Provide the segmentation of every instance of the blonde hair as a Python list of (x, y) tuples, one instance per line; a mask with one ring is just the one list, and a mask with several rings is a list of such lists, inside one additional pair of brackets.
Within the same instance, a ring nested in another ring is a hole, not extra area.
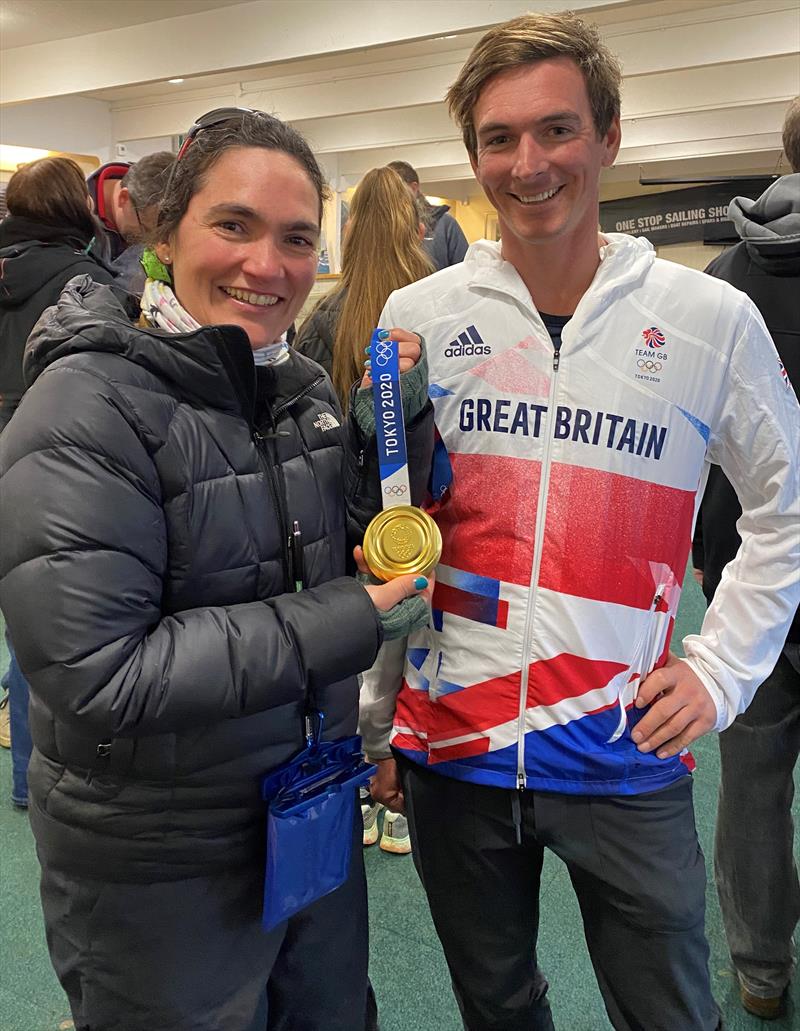
[(601, 40), (597, 28), (569, 11), (555, 14), (526, 14), (496, 26), (486, 32), (473, 49), (459, 75), (445, 96), (450, 113), (460, 128), (467, 151), (474, 159), (477, 155), (477, 142), (473, 120), (473, 110), (484, 87), (491, 78), (503, 72), (543, 60), (564, 57), (573, 60), (583, 74), (597, 134), (601, 137), (607, 133), (613, 120), (620, 112), (620, 90), (622, 74), (618, 59)]
[(787, 109), (782, 132), (782, 142), (785, 155), (793, 172), (800, 172), (800, 96), (794, 98)]
[(350, 386), (363, 375), (366, 347), (384, 306), (391, 293), (432, 273), (435, 269), (423, 248), (419, 236), (419, 220), (413, 200), (399, 175), (391, 168), (378, 168), (368, 172), (357, 187), (351, 203), (349, 220), (343, 248), (342, 277), (335, 293), (346, 292), (337, 324), (333, 346), (332, 381), (346, 412), (348, 406)]

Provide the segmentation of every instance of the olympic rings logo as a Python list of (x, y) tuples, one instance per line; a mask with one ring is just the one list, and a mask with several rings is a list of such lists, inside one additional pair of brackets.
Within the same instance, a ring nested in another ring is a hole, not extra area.
[(662, 368), (662, 363), (649, 360), (639, 359), (637, 362), (637, 366), (641, 369), (643, 369), (649, 372), (660, 372)]
[(384, 493), (388, 495), (400, 496), (406, 493), (408, 488), (404, 485), (387, 485), (384, 489)]
[(372, 352), (375, 363), (380, 366), (387, 365), (392, 355), (393, 350), (391, 342), (387, 341), (378, 341), (373, 347)]

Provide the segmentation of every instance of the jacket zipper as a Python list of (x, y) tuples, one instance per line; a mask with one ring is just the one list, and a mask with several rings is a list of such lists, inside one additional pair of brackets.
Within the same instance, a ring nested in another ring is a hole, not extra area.
[(324, 376), (319, 376), (295, 395), (274, 409), (267, 405), (272, 432), (265, 434), (258, 430), (254, 430), (253, 439), (265, 465), (272, 498), (278, 517), (282, 543), (282, 561), (285, 588), (287, 593), (296, 591), (303, 578), (303, 561), (301, 552), (302, 542), (300, 525), (295, 521), (291, 530), (284, 494), (280, 487), (275, 469), (277, 458), (270, 441), (281, 435), (289, 435), (286, 431), (278, 431), (277, 426), (279, 417), (293, 405), (306, 396), (323, 380)]
[(546, 434), (545, 449), (541, 469), (534, 540), (531, 586), (524, 627), (518, 723), (517, 790), (522, 791), (526, 785), (526, 778), (524, 757), (525, 743), (525, 721), (529, 671), (530, 639), (532, 622), (538, 594), (538, 581), (540, 572), (551, 462), (551, 456), (553, 436), (551, 430), (554, 414), (554, 405), (560, 361), (560, 349), (554, 349), (553, 360), (553, 368), (548, 403), (548, 430)]

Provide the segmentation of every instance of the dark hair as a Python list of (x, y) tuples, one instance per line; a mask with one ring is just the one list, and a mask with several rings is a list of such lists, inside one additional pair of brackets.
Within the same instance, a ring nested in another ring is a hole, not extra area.
[(403, 181), (407, 184), (419, 184), (419, 178), (417, 173), (413, 167), (407, 162), (399, 160), (388, 162), (388, 167), (392, 169), (398, 173)]
[(9, 213), (15, 216), (24, 217), (51, 227), (75, 230), (76, 237), (87, 244), (98, 233), (99, 223), (89, 209), (89, 194), (83, 171), (73, 160), (63, 157), (47, 157), (25, 164), (13, 174), (7, 185), (6, 202)]
[(552, 14), (525, 14), (490, 29), (474, 47), (457, 78), (444, 97), (450, 112), (461, 129), (467, 151), (473, 158), (477, 156), (477, 142), (473, 119), (473, 110), (484, 87), (491, 78), (506, 71), (552, 58), (567, 57), (575, 63), (583, 75), (592, 112), (596, 133), (602, 138), (608, 131), (614, 118), (620, 115), (620, 92), (622, 73), (618, 59), (602, 41), (596, 27), (580, 19), (571, 11)]
[(167, 151), (160, 151), (145, 156), (132, 165), (121, 181), (121, 185), (127, 188), (136, 210), (140, 212), (161, 202), (169, 179), (169, 175), (175, 160), (175, 155)]
[(782, 133), (782, 140), (783, 148), (790, 166), (793, 172), (800, 172), (800, 96), (797, 96), (790, 104), (785, 117)]
[(322, 172), (307, 142), (295, 129), (271, 115), (260, 112), (242, 112), (220, 124), (199, 131), (184, 154), (176, 163), (160, 207), (154, 242), (165, 242), (176, 231), (187, 210), (192, 198), (204, 185), (209, 171), (226, 150), (243, 147), (254, 147), (277, 151), (294, 158), (310, 178), (319, 198), (319, 217), (321, 221), (323, 205), (330, 192)]

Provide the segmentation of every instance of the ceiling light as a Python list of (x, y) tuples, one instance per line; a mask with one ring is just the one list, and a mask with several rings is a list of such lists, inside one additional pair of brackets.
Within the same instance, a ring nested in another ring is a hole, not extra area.
[(171, 84), (180, 84), (184, 82), (184, 78), (172, 78), (167, 81)]

